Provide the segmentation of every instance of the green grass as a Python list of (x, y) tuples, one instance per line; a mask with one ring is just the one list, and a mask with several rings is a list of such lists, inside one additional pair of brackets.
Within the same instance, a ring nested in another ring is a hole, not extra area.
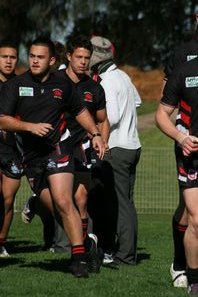
[(152, 101), (143, 101), (140, 107), (137, 109), (138, 115), (144, 115), (150, 113), (155, 112), (155, 109), (156, 111), (158, 105), (158, 101), (154, 100)]
[(157, 148), (172, 148), (172, 150), (174, 146), (174, 142), (160, 131), (157, 127), (152, 127), (154, 128), (146, 129), (144, 130), (139, 132), (139, 135), (141, 143), (143, 149), (146, 148), (150, 147)]
[(171, 225), (171, 216), (159, 216), (139, 215), (138, 265), (131, 267), (124, 266), (117, 270), (102, 267), (100, 274), (91, 274), (89, 279), (76, 279), (66, 271), (66, 256), (63, 254), (53, 254), (49, 252), (41, 252), (40, 250), (42, 243), (41, 224), (38, 218), (35, 218), (29, 226), (22, 223), (18, 214), (16, 214), (11, 228), (9, 242), (9, 249), (12, 256), (7, 259), (0, 259), (0, 297), (14, 296), (21, 297), (25, 296), (44, 297), (50, 296), (67, 297), (71, 296), (76, 297), (82, 296), (87, 297), (127, 297), (131, 296), (138, 297), (180, 297), (187, 296), (184, 289), (176, 289), (172, 287), (169, 272), (169, 268), (172, 260)]
[[(42, 226), (40, 220), (36, 217), (30, 225), (26, 225), (21, 222), (19, 214), (16, 214), (10, 231), (8, 246), (9, 250), (12, 255), (9, 259), (0, 259), (0, 297), (25, 297), (29, 296), (40, 297), (54, 296), (61, 297), (113, 297), (183, 297), (187, 296), (185, 289), (177, 289), (172, 287), (169, 271), (172, 258), (171, 215), (139, 215), (138, 263), (136, 267), (122, 267), (118, 270), (114, 270), (102, 267), (100, 274), (96, 275), (92, 274), (88, 279), (76, 279), (66, 271), (66, 266), (69, 255), (59, 254), (55, 254), (40, 251), (42, 244)], [(152, 207), (151, 199), (157, 195), (157, 199), (153, 200), (161, 205), (169, 198), (174, 199), (166, 195), (162, 195), (159, 193), (165, 193), (171, 183), (177, 179), (169, 173), (163, 172), (161, 162), (153, 164), (149, 154), (144, 153), (144, 148), (171, 148), (171, 156), (166, 157), (167, 166), (174, 166), (173, 142), (166, 137), (156, 128), (151, 129), (140, 132), (140, 136), (143, 149), (142, 158), (142, 167), (138, 166), (139, 170), (137, 181), (137, 186), (143, 191), (137, 193), (136, 199), (143, 199), (143, 203), (145, 207)], [(25, 181), (18, 195), (18, 198), (25, 199), (30, 192)], [(154, 112), (154, 105), (152, 103), (146, 107), (147, 103), (143, 105), (146, 111)], [(159, 159), (162, 154), (159, 149), (159, 155), (154, 156)]]

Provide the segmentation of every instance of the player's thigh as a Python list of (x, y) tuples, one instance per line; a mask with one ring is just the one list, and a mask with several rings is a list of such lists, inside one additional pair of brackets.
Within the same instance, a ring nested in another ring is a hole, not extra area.
[(7, 199), (11, 198), (9, 199), (14, 199), (14, 197), (20, 186), (20, 179), (15, 179), (8, 177), (5, 175), (3, 175), (2, 178), (2, 189), (3, 195), (6, 200), (7, 197)]
[(48, 176), (48, 180), (51, 194), (52, 194), (52, 197), (55, 203), (64, 203), (64, 201), (68, 201), (72, 200), (73, 186), (74, 177), (72, 173), (68, 172), (62, 172), (60, 173), (52, 174)]
[(188, 214), (189, 222), (191, 221), (198, 226), (198, 203), (197, 199), (198, 195), (198, 187), (195, 187), (191, 188), (187, 188), (183, 191), (186, 207)]

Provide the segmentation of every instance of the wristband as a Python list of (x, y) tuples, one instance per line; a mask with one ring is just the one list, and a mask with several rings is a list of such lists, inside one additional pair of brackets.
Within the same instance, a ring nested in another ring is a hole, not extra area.
[(101, 133), (97, 132), (93, 133), (92, 136), (93, 138), (99, 136), (101, 136)]
[(184, 134), (180, 132), (179, 132), (176, 137), (176, 141), (181, 144), (182, 144), (185, 138), (189, 137), (189, 135)]

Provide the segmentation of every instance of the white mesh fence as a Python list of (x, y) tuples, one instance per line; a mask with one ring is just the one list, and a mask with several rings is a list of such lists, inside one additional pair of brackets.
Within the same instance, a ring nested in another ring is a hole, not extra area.
[[(165, 214), (172, 213), (177, 205), (178, 200), (178, 188), (176, 170), (175, 160), (174, 155), (173, 148), (154, 148), (148, 147), (142, 149), (140, 161), (137, 167), (137, 173), (134, 197), (136, 206), (138, 213), (153, 214)], [(31, 195), (31, 191), (27, 182), (25, 178), (23, 178), (21, 186), (17, 194), (15, 205), (15, 211), (21, 211), (26, 200)]]
[(178, 184), (176, 170), (176, 165), (175, 161), (173, 148), (150, 148), (143, 148), (140, 161), (137, 168), (137, 174), (135, 190), (135, 196), (134, 198), (138, 213), (146, 213), (150, 214), (154, 213), (165, 214), (172, 213), (176, 207), (179, 200), (178, 195)]

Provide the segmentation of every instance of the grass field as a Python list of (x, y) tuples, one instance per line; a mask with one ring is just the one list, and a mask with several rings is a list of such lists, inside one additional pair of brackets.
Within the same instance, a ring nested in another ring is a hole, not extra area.
[(158, 105), (158, 103), (155, 99), (154, 101), (143, 101), (142, 104), (137, 110), (138, 115), (142, 115), (154, 112), (156, 109)]
[(50, 296), (67, 297), (71, 296), (76, 297), (82, 296), (87, 297), (127, 297), (131, 296), (138, 297), (180, 297), (187, 296), (185, 289), (177, 289), (172, 287), (169, 272), (172, 257), (171, 228), (171, 217), (163, 215), (139, 215), (138, 266), (129, 267), (123, 266), (118, 270), (102, 267), (100, 274), (91, 274), (89, 279), (76, 279), (67, 272), (67, 260), (70, 255), (56, 254), (40, 251), (42, 243), (41, 224), (38, 218), (35, 218), (30, 225), (26, 225), (21, 222), (19, 214), (16, 214), (11, 228), (8, 248), (12, 256), (7, 259), (0, 259), (0, 297), (20, 297), (24, 296), (45, 297)]
[[(171, 215), (151, 215), (139, 214), (138, 264), (136, 267), (122, 267), (118, 270), (111, 269), (102, 267), (101, 273), (97, 275), (91, 274), (88, 280), (80, 279), (76, 279), (67, 272), (67, 260), (70, 255), (58, 254), (53, 254), (49, 252), (41, 252), (42, 238), (41, 221), (36, 217), (30, 225), (26, 225), (21, 222), (18, 212), (14, 218), (9, 237), (8, 248), (12, 256), (8, 259), (0, 259), (0, 297), (21, 297), (25, 296), (46, 297), (44, 296), (73, 297), (131, 297), (182, 297), (187, 296), (185, 289), (176, 289), (172, 287), (169, 270), (172, 259), (171, 217)], [(160, 161), (158, 165), (151, 163), (151, 158), (144, 151), (147, 147), (168, 148), (173, 152), (173, 143), (156, 128), (152, 128), (141, 132), (140, 136), (143, 149), (142, 156), (143, 166), (140, 168), (138, 185), (143, 191), (138, 194), (144, 198), (143, 204), (151, 205), (151, 198), (156, 194), (158, 203), (162, 206), (164, 197), (161, 193), (166, 193), (167, 184), (174, 180), (176, 181), (174, 176), (160, 171)], [(26, 198), (30, 191), (25, 182), (17, 198)], [(169, 166), (175, 161), (172, 152), (170, 157), (165, 160)], [(151, 173), (154, 172), (162, 177), (157, 179), (156, 187), (153, 186), (156, 177)], [(144, 106), (150, 112), (154, 111), (155, 103), (150, 106)], [(144, 190), (150, 188), (151, 192)], [(25, 196), (21, 195), (25, 190)], [(159, 152), (159, 157), (163, 154)], [(140, 181), (144, 179), (144, 184)]]

